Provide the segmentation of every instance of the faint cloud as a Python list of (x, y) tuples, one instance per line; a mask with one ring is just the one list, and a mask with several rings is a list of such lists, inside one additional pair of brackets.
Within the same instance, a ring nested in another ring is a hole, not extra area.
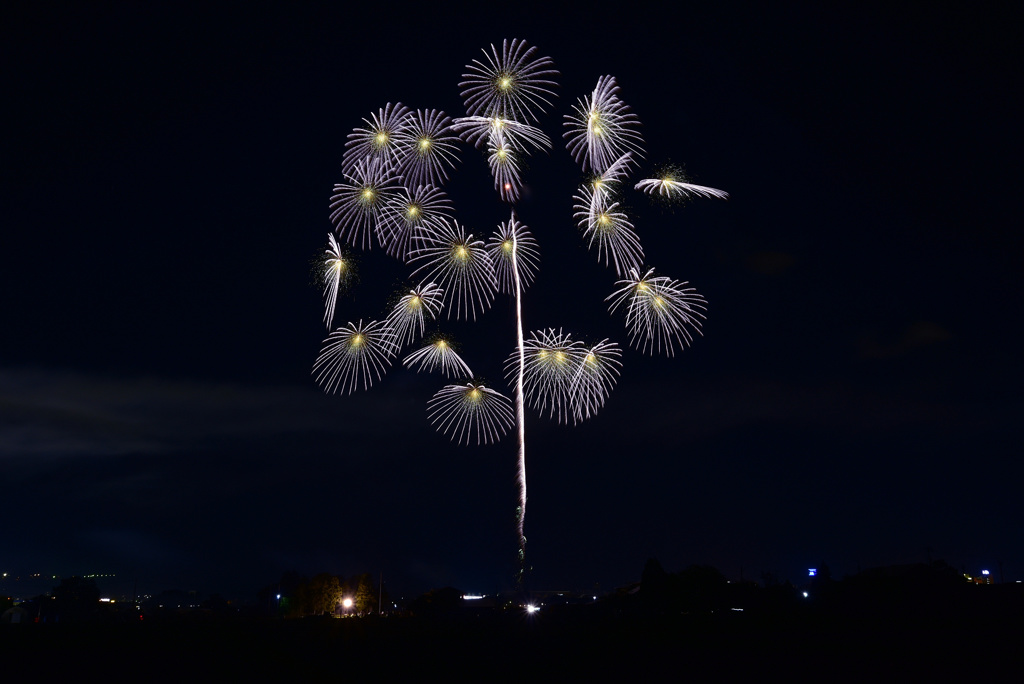
[(859, 343), (860, 356), (864, 358), (890, 358), (900, 356), (932, 344), (946, 341), (952, 338), (952, 334), (946, 329), (934, 322), (919, 320), (907, 325), (896, 340), (881, 343), (873, 333), (862, 337)]
[(51, 369), (0, 369), (0, 457), (21, 456), (60, 456), (159, 453), (200, 448), (221, 439), (242, 436), (252, 439), (295, 433), (336, 433), (344, 437), (381, 431), (388, 416), (412, 410), (416, 400), (407, 393), (396, 396), (378, 396), (341, 404), (336, 397), (326, 396), (313, 386), (259, 386), (147, 377), (121, 378)]

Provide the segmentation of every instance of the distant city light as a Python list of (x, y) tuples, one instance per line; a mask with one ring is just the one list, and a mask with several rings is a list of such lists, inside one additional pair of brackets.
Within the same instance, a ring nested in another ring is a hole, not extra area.
[(816, 576), (817, 571), (816, 568), (810, 568), (808, 571), (808, 576), (812, 577)]
[(485, 595), (468, 595), (468, 594), (461, 597), (465, 600), (476, 600), (481, 599), (485, 597)]
[(281, 594), (277, 594), (276, 597), (277, 600), (280, 600), (281, 598)]
[(531, 604), (526, 606), (526, 611), (531, 614), (537, 612), (540, 608), (535, 605)]
[(801, 593), (805, 599), (809, 597), (809, 593), (805, 591)]
[(982, 570), (982, 575), (986, 575), (986, 576), (990, 574), (991, 573), (987, 570)]

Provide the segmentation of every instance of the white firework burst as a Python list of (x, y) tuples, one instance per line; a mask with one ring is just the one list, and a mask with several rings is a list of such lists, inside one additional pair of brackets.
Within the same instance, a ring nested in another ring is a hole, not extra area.
[(352, 265), (333, 234), (328, 234), (328, 244), (322, 264), (322, 271), (324, 282), (324, 294), (325, 304), (324, 321), (328, 329), (332, 327), (338, 293), (351, 277), (352, 271)]
[(565, 125), (568, 129), (562, 136), (567, 139), (567, 148), (584, 170), (600, 174), (610, 167), (614, 161), (629, 151), (642, 157), (643, 140), (638, 130), (639, 120), (618, 96), (619, 89), (613, 76), (601, 76), (591, 96), (585, 96), (573, 107), (574, 113), (565, 115)]
[(622, 276), (631, 268), (637, 268), (643, 261), (643, 248), (626, 214), (620, 210), (619, 202), (606, 203), (608, 196), (590, 186), (583, 186), (575, 196), (574, 215), (587, 241), (588, 249), (593, 249), (596, 243), (599, 263), (603, 259), (606, 266), (612, 264), (618, 276)]
[(375, 379), (381, 379), (398, 351), (392, 331), (386, 322), (371, 322), (364, 326), (361, 320), (356, 324), (349, 323), (332, 332), (324, 342), (322, 349), (315, 362), (312, 371), (317, 382), (326, 392), (351, 394), (361, 383), (364, 389), (369, 389)]
[(621, 351), (618, 345), (605, 339), (598, 343), (582, 350), (580, 362), (573, 379), (570, 395), (574, 418), (574, 422), (580, 422), (594, 416), (603, 405), (615, 385), (620, 374), (621, 364)]
[(519, 192), (521, 184), (519, 154), (505, 142), (498, 146), (489, 148), (488, 161), (495, 184), (495, 188), (499, 193), (503, 201), (513, 203), (519, 199)]
[(446, 292), (446, 299), (449, 303), (448, 315), (476, 319), (478, 312), (482, 313), (490, 307), (497, 291), (493, 265), (482, 240), (473, 239), (457, 221), (442, 220), (430, 226), (421, 227), (417, 237), (420, 246), (412, 253), (412, 263), (422, 262), (413, 275), (426, 274), (423, 279), (437, 283)]
[(513, 254), (516, 258), (521, 288), (525, 289), (532, 283), (536, 275), (540, 257), (537, 243), (526, 226), (518, 222), (513, 212), (509, 221), (499, 225), (497, 231), (488, 242), (487, 248), (492, 260), (499, 289), (505, 294), (515, 294), (515, 275), (513, 271)]
[(452, 216), (453, 210), (451, 202), (443, 191), (433, 186), (417, 186), (413, 192), (403, 186), (387, 199), (381, 210), (377, 226), (378, 238), (390, 256), (406, 261), (415, 246), (415, 239), (420, 229), (431, 230), (433, 225)]
[(442, 308), (442, 302), (443, 290), (433, 283), (425, 283), (418, 286), (402, 297), (387, 317), (387, 322), (392, 331), (395, 343), (400, 347), (413, 342), (418, 335), (422, 335), (425, 330), (425, 318), (436, 319)]
[(343, 172), (350, 173), (357, 163), (366, 158), (382, 161), (392, 167), (398, 162), (401, 155), (400, 141), (411, 123), (411, 110), (400, 103), (388, 104), (376, 114), (371, 114), (369, 119), (362, 119), (367, 127), (354, 129), (349, 135), (342, 164)]
[(453, 135), (449, 125), (451, 120), (442, 110), (418, 110), (408, 118), (408, 126), (398, 134), (399, 144), (401, 151), (398, 161), (398, 170), (407, 186), (430, 185), (438, 186), (448, 179), (448, 170), (453, 169), (458, 160), (458, 137)]
[[(573, 383), (583, 356), (583, 342), (571, 340), (571, 335), (552, 329), (530, 332), (529, 338), (523, 340), (524, 361), (523, 392), (531, 407), (542, 414), (547, 411), (549, 416), (562, 423), (568, 423), (570, 418), (575, 418), (573, 391)], [(520, 360), (518, 350), (506, 360), (506, 375), (510, 379), (518, 373)]]
[(654, 269), (650, 269), (641, 277), (636, 269), (631, 269), (627, 278), (617, 281), (618, 289), (605, 299), (611, 301), (610, 310), (613, 314), (621, 305), (626, 307), (626, 326), (630, 333), (631, 345), (645, 353), (663, 352), (669, 356), (674, 356), (676, 346), (682, 349), (692, 344), (694, 331), (700, 335), (702, 321), (705, 317), (706, 300), (684, 281), (677, 281), (665, 276), (654, 276)]
[(391, 167), (381, 158), (367, 158), (357, 161), (351, 173), (345, 173), (345, 182), (335, 185), (330, 205), (331, 211), (330, 217), (339, 234), (351, 245), (368, 249), (372, 248), (372, 236), (384, 206), (400, 187), (398, 178), (393, 175)]
[(485, 61), (475, 59), (468, 65), (460, 86), (467, 110), (470, 115), (494, 116), (522, 121), (528, 119), (537, 120), (535, 111), (542, 111), (551, 104), (549, 97), (555, 97), (553, 89), (557, 84), (551, 79), (558, 75), (549, 57), (535, 57), (536, 47), (529, 47), (525, 41), (513, 39), (504, 41), (500, 56), (493, 43), (490, 52), (483, 50)]
[(710, 198), (729, 199), (728, 192), (713, 188), (684, 182), (676, 178), (671, 174), (665, 174), (659, 178), (644, 179), (635, 185), (635, 189), (642, 191), (649, 195), (670, 199), (681, 199), (696, 196)]
[(438, 338), (428, 345), (407, 356), (403, 361), (403, 365), (418, 372), (424, 371), (432, 372), (436, 369), (443, 373), (446, 377), (459, 378), (471, 378), (473, 374), (470, 368), (455, 351), (449, 341), (443, 338)]
[(546, 151), (551, 149), (551, 139), (538, 128), (512, 120), (495, 117), (470, 116), (453, 119), (452, 129), (464, 140), (479, 149), (506, 144), (516, 151), (526, 154), (532, 149), (536, 151)]
[(446, 385), (433, 396), (428, 405), (428, 417), (437, 430), (447, 435), (451, 432), (451, 438), (454, 442), (469, 444), (475, 435), (477, 445), (496, 442), (507, 433), (514, 421), (511, 403), (507, 397), (481, 384), (468, 383), (464, 385)]
[(592, 193), (591, 206), (595, 208), (600, 205), (607, 205), (618, 191), (633, 164), (632, 154), (628, 152), (615, 160), (603, 173), (595, 175), (590, 182), (590, 188)]

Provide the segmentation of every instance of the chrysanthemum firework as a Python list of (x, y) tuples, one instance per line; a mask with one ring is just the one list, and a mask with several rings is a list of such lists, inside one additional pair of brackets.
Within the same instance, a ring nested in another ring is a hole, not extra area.
[(513, 424), (513, 413), (509, 399), (500, 393), (481, 384), (469, 383), (465, 385), (447, 385), (436, 393), (428, 404), (428, 416), (437, 429), (444, 434), (451, 434), (451, 439), (456, 442), (469, 444), (475, 436), (477, 444), (484, 444), (498, 441)]
[(492, 43), (490, 53), (484, 48), (485, 62), (475, 59), (468, 66), (460, 85), (467, 110), (470, 115), (494, 116), (522, 121), (529, 119), (537, 120), (535, 111), (542, 111), (552, 104), (548, 98), (556, 96), (553, 89), (557, 84), (551, 79), (558, 75), (549, 57), (535, 57), (536, 47), (529, 47), (525, 41), (514, 39), (503, 41), (503, 47), (500, 55)]
[(487, 248), (492, 260), (499, 289), (506, 294), (515, 294), (515, 275), (513, 271), (513, 254), (516, 258), (521, 287), (525, 289), (532, 283), (538, 270), (539, 256), (538, 245), (527, 227), (517, 221), (513, 212), (508, 222), (503, 222), (488, 242)]
[(404, 183), (411, 188), (421, 185), (431, 185), (438, 186), (448, 179), (448, 170), (453, 169), (458, 160), (457, 136), (453, 134), (449, 126), (451, 120), (442, 110), (418, 110), (409, 117), (407, 126), (396, 134), (398, 138), (400, 151), (398, 162), (398, 172), (402, 175)]
[(451, 342), (445, 338), (439, 337), (428, 345), (407, 356), (403, 361), (403, 365), (418, 372), (424, 371), (432, 372), (436, 369), (443, 373), (446, 377), (459, 378), (471, 378), (473, 374), (470, 368), (462, 359), (454, 349)]
[(598, 261), (604, 261), (606, 267), (610, 262), (620, 277), (630, 269), (638, 267), (643, 261), (643, 248), (626, 214), (621, 210), (618, 201), (607, 204), (602, 200), (601, 191), (592, 189), (591, 186), (583, 186), (575, 196), (574, 215), (590, 249), (597, 247)]
[(478, 312), (482, 313), (490, 307), (497, 291), (493, 265), (482, 240), (474, 240), (456, 220), (445, 221), (421, 230), (418, 236), (419, 246), (413, 253), (412, 262), (421, 264), (414, 273), (414, 277), (424, 272), (424, 279), (438, 284), (446, 292), (445, 299), (449, 302), (448, 315), (476, 319)]
[(584, 170), (600, 174), (625, 153), (630, 151), (641, 157), (643, 140), (638, 130), (639, 120), (618, 96), (619, 89), (613, 76), (601, 76), (591, 96), (586, 96), (573, 106), (574, 113), (565, 115), (565, 125), (568, 129), (563, 135), (567, 140), (567, 148)]
[(488, 161), (494, 181), (496, 190), (504, 201), (512, 203), (518, 200), (521, 183), (520, 168), (521, 162), (518, 153), (505, 142), (498, 146), (488, 148)]
[(571, 402), (575, 422), (580, 422), (594, 416), (603, 405), (616, 383), (621, 369), (621, 352), (617, 344), (606, 339), (598, 343), (582, 350), (580, 361), (571, 385)]
[(346, 174), (352, 171), (357, 163), (367, 158), (381, 161), (390, 166), (395, 166), (401, 157), (400, 141), (411, 123), (411, 110), (400, 103), (388, 104), (376, 114), (371, 114), (369, 119), (362, 119), (367, 127), (354, 129), (348, 136), (342, 167)]
[(362, 385), (364, 389), (369, 389), (375, 379), (379, 380), (384, 374), (398, 351), (393, 334), (386, 322), (378, 321), (371, 322), (364, 326), (361, 320), (356, 324), (350, 323), (337, 329), (324, 341), (322, 349), (313, 367), (313, 373), (316, 380), (326, 392), (343, 392), (349, 394)]
[(452, 206), (450, 201), (442, 190), (432, 186), (418, 186), (413, 192), (404, 187), (398, 188), (396, 192), (387, 199), (380, 212), (377, 228), (378, 239), (384, 246), (388, 254), (404, 261), (408, 259), (411, 251), (415, 248), (415, 240), (419, 230), (429, 231), (434, 230), (439, 223), (452, 217)]
[(353, 269), (351, 262), (344, 250), (340, 247), (334, 235), (328, 233), (328, 243), (321, 266), (324, 285), (324, 296), (325, 304), (324, 321), (328, 329), (332, 327), (338, 294), (352, 277)]
[(442, 302), (443, 290), (433, 283), (423, 283), (402, 297), (392, 310), (387, 319), (387, 323), (391, 328), (395, 343), (400, 347), (412, 342), (424, 332), (426, 318), (435, 319), (442, 309)]
[[(525, 361), (523, 384), (523, 391), (531, 407), (542, 414), (546, 412), (559, 422), (566, 423), (576, 415), (573, 409), (573, 383), (583, 357), (583, 344), (560, 330), (549, 329), (532, 332), (523, 342)], [(519, 370), (519, 354), (517, 349), (506, 361), (506, 375), (511, 379)]]
[(538, 128), (512, 120), (494, 117), (469, 116), (454, 119), (451, 127), (462, 139), (480, 149), (506, 144), (512, 149), (525, 154), (529, 153), (531, 149), (535, 151), (546, 151), (551, 149), (551, 139)]
[(345, 174), (345, 182), (334, 185), (334, 193), (331, 198), (331, 220), (336, 227), (338, 234), (350, 244), (365, 249), (370, 249), (372, 245), (372, 235), (375, 230), (383, 208), (400, 187), (398, 178), (393, 175), (391, 167), (381, 158), (372, 159), (368, 157), (356, 163), (351, 174)]
[(688, 183), (681, 171), (674, 168), (670, 168), (659, 173), (657, 177), (642, 180), (635, 185), (635, 189), (650, 195), (670, 200), (683, 199), (696, 196), (710, 198), (729, 199), (729, 194), (725, 191), (705, 186)]
[(619, 307), (625, 306), (626, 322), (632, 346), (652, 355), (657, 351), (674, 357), (676, 344), (682, 349), (693, 343), (693, 332), (700, 334), (701, 321), (705, 318), (706, 300), (684, 281), (677, 281), (665, 276), (654, 276), (654, 269), (650, 269), (641, 277), (636, 269), (631, 269), (627, 278), (617, 281), (618, 289), (605, 299), (611, 301), (610, 310), (613, 314)]

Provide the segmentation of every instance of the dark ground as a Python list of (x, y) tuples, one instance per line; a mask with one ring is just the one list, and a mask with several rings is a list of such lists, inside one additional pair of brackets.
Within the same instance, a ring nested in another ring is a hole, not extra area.
[(912, 600), (896, 601), (885, 609), (880, 601), (832, 602), (827, 609), (809, 603), (783, 610), (754, 609), (666, 615), (637, 608), (641, 604), (622, 597), (584, 606), (551, 606), (528, 618), (520, 610), (467, 612), (429, 617), (264, 619), (260, 618), (217, 619), (195, 613), (177, 618), (124, 624), (32, 624), (0, 628), (0, 652), (7, 681), (49, 681), (86, 675), (108, 681), (175, 681), (212, 678), (300, 681), (353, 677), (388, 681), (411, 676), (426, 680), (517, 681), (571, 677), (572, 681), (642, 681), (771, 679), (845, 681), (976, 680), (1019, 670), (1024, 661), (1020, 652), (1022, 593), (1015, 584), (998, 587), (966, 588), (958, 600), (926, 605)]

